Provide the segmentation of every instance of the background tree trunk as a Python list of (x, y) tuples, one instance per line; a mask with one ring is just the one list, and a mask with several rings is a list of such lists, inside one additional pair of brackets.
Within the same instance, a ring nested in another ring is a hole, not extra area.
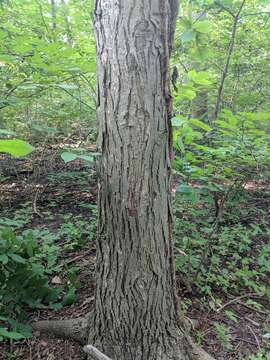
[(195, 118), (208, 121), (208, 91), (204, 90), (200, 90), (195, 98), (192, 102), (192, 118)]
[(95, 29), (97, 49), (97, 72), (98, 94), (97, 114), (99, 123), (99, 146), (101, 153), (100, 171), (101, 177), (99, 201), (99, 237), (97, 243), (97, 284), (93, 334), (90, 334), (89, 341), (111, 358), (119, 360), (144, 360), (194, 359), (191, 347), (183, 330), (179, 329), (177, 305), (174, 282), (174, 265), (171, 228), (172, 219), (170, 199), (170, 130), (171, 98), (169, 92), (169, 57), (174, 29), (178, 1), (160, 0), (125, 0), (121, 1), (103, 0), (96, 0), (95, 9)]

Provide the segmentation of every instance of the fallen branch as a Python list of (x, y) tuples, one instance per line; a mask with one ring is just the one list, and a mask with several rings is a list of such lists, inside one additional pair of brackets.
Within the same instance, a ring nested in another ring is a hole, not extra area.
[(253, 310), (251, 311), (257, 312), (263, 315), (267, 315), (269, 314), (265, 311), (258, 309), (243, 302), (240, 301), (236, 302), (240, 305), (241, 305), (247, 308), (248, 309)]
[(248, 343), (252, 345), (256, 345), (256, 343), (247, 339), (241, 338), (238, 338), (238, 337), (234, 339), (239, 341)]
[(93, 359), (98, 360), (112, 360), (112, 359), (108, 357), (104, 354), (98, 350), (98, 349), (91, 345), (85, 345), (83, 349), (85, 353), (89, 354)]
[(82, 254), (75, 257), (66, 261), (63, 261), (61, 265), (67, 264), (65, 265), (67, 265), (77, 261), (78, 260), (79, 260), (85, 257), (93, 252), (93, 248), (90, 249), (86, 251)]
[(39, 332), (50, 333), (59, 337), (64, 338), (72, 339), (82, 344), (85, 344), (87, 340), (90, 327), (90, 320), (91, 312), (86, 317), (74, 318), (76, 319), (59, 320), (39, 321), (32, 324), (34, 330)]
[(243, 295), (235, 298), (226, 303), (218, 309), (217, 308), (217, 312), (220, 312), (221, 311), (226, 307), (239, 302), (239, 300), (249, 297), (251, 297), (249, 298), (259, 295), (256, 293), (249, 293), (244, 295)]
[(259, 327), (260, 327), (260, 324), (252, 319), (250, 319), (250, 318), (246, 316), (245, 319), (253, 324), (254, 326)]
[(249, 329), (253, 336), (254, 336), (258, 349), (260, 349), (260, 343), (257, 336), (256, 335), (254, 331), (251, 326), (248, 326)]

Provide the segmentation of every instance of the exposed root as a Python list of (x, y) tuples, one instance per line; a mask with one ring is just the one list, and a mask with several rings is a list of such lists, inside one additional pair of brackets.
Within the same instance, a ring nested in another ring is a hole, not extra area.
[(73, 319), (59, 320), (39, 321), (32, 324), (34, 330), (47, 333), (50, 333), (56, 336), (63, 338), (71, 339), (76, 341), (84, 345), (87, 343), (91, 322), (91, 313), (88, 313), (85, 317), (81, 317)]

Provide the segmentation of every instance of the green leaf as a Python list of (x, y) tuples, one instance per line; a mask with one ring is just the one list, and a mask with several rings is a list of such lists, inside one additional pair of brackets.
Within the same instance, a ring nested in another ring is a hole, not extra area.
[(8, 254), (9, 257), (13, 260), (18, 263), (19, 263), (23, 264), (27, 261), (19, 255), (11, 253), (12, 254)]
[(86, 161), (91, 162), (95, 161), (93, 160), (95, 159), (91, 156), (87, 155), (81, 155), (77, 157), (79, 158)]
[(208, 132), (209, 132), (213, 129), (211, 127), (200, 120), (196, 119), (190, 119), (189, 122), (196, 127), (200, 128)]
[(197, 72), (194, 70), (192, 70), (188, 72), (188, 76), (190, 80), (192, 80), (195, 84), (208, 86), (212, 84), (212, 83), (209, 79), (209, 73), (205, 71)]
[(229, 123), (223, 120), (217, 120), (213, 122), (217, 124), (218, 124), (220, 128), (227, 129), (234, 131), (238, 130), (237, 129), (237, 126), (233, 125), (231, 124), (233, 123)]
[(34, 263), (32, 265), (32, 270), (34, 274), (39, 275), (43, 275), (44, 271), (44, 266), (42, 264), (38, 264)]
[(195, 79), (194, 82), (200, 85), (211, 85), (212, 83), (208, 78), (208, 74), (203, 72), (200, 73), (199, 72)]
[(59, 310), (63, 307), (62, 303), (52, 303), (54, 304), (50, 304), (49, 308), (55, 310)]
[(250, 117), (254, 120), (261, 120), (261, 121), (265, 120), (269, 120), (270, 118), (270, 111), (269, 113), (265, 112), (259, 112), (255, 113), (250, 113)]
[(77, 154), (70, 152), (64, 152), (61, 154), (61, 158), (65, 161), (63, 162), (67, 163), (77, 159), (78, 155), (77, 157)]
[(212, 29), (211, 24), (209, 21), (205, 20), (201, 21), (200, 21), (193, 24), (193, 29), (201, 33), (205, 34), (210, 33)]
[(4, 64), (7, 63), (12, 63), (15, 59), (15, 57), (7, 55), (0, 55), (0, 62)]
[(15, 157), (18, 157), (27, 155), (33, 151), (34, 149), (35, 148), (28, 143), (22, 140), (15, 139), (13, 140), (0, 140), (0, 153), (7, 153)]
[(196, 92), (193, 90), (189, 88), (184, 88), (184, 86), (181, 90), (181, 92), (180, 97), (190, 99), (188, 100), (193, 100), (196, 96)]
[(71, 305), (75, 302), (76, 298), (76, 289), (72, 287), (72, 288), (69, 289), (67, 293), (64, 297), (62, 303), (64, 305)]
[(225, 313), (228, 318), (236, 323), (237, 323), (238, 320), (237, 319), (235, 316), (235, 315), (232, 311), (226, 310), (225, 309)]
[(196, 32), (192, 29), (188, 29), (190, 30), (187, 30), (183, 33), (182, 33), (180, 37), (183, 42), (186, 43), (184, 42), (189, 42), (195, 39), (196, 36)]
[(8, 256), (4, 254), (0, 255), (0, 263), (1, 261), (4, 265), (8, 263)]
[(25, 338), (22, 334), (15, 332), (10, 332), (3, 328), (0, 328), (0, 336), (1, 336), (11, 339), (15, 340), (19, 340)]
[(207, 48), (200, 46), (198, 46), (191, 50), (191, 54), (193, 59), (200, 62), (209, 61), (209, 60), (211, 56), (211, 51)]

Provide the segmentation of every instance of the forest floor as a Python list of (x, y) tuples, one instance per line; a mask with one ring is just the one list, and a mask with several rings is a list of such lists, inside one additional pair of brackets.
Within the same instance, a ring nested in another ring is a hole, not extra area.
[[(96, 228), (96, 213), (97, 181), (94, 171), (81, 161), (76, 160), (67, 164), (55, 156), (59, 149), (48, 148), (36, 152), (36, 156), (25, 159), (11, 159), (1, 155), (1, 168), (2, 176), (0, 184), (0, 225), (14, 225), (18, 232), (28, 229), (41, 229), (57, 235), (56, 245), (61, 249), (57, 262), (63, 265), (62, 271), (50, 274), (51, 287), (72, 283), (76, 288), (76, 297), (70, 305), (63, 306), (59, 309), (44, 308), (31, 310), (26, 307), (29, 322), (46, 319), (59, 319), (77, 317), (83, 315), (93, 307), (95, 282), (94, 281), (95, 253), (94, 235)], [(208, 299), (198, 291), (188, 291), (182, 280), (181, 273), (177, 273), (178, 295), (187, 304), (186, 311), (189, 317), (196, 320), (193, 331), (195, 339), (210, 353), (217, 359), (248, 359), (248, 353), (256, 353), (266, 346), (263, 336), (269, 323), (269, 302), (266, 297), (261, 297), (255, 292), (244, 292), (243, 288), (239, 287), (239, 293), (213, 293)], [(78, 360), (84, 358), (81, 346), (70, 341), (57, 339), (41, 334), (35, 333), (33, 337), (26, 340), (5, 342), (0, 345), (0, 360), (16, 359)], [(258, 199), (254, 197), (253, 202), (257, 204), (259, 200), (265, 211), (269, 212), (270, 197)], [(225, 325), (231, 330), (228, 334), (224, 327), (217, 328), (216, 323)], [(222, 303), (217, 309), (214, 298), (222, 299)], [(248, 298), (253, 299), (254, 303), (244, 301)], [(269, 284), (269, 277), (265, 281)], [(232, 318), (227, 319), (230, 313)], [(204, 306), (201, 305), (204, 298)]]

